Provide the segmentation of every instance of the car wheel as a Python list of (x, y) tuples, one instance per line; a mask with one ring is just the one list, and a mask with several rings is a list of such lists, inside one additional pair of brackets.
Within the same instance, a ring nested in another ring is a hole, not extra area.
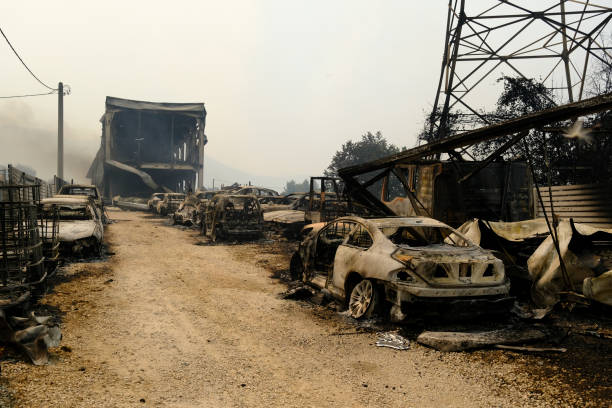
[(348, 305), (348, 309), (351, 316), (356, 319), (367, 318), (371, 317), (374, 315), (379, 303), (379, 294), (374, 284), (371, 280), (365, 279), (358, 282), (353, 288), (350, 294)]

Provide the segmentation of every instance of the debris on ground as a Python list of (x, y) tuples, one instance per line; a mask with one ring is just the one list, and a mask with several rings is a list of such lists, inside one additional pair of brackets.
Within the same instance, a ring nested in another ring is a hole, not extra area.
[(0, 342), (15, 345), (27, 355), (34, 365), (43, 365), (47, 364), (49, 359), (48, 350), (49, 347), (57, 347), (62, 337), (60, 329), (58, 326), (51, 324), (53, 319), (52, 316), (36, 316), (32, 311), (28, 317), (21, 317), (11, 316), (7, 318), (4, 311), (0, 309)]
[(378, 338), (375, 344), (378, 347), (387, 347), (392, 348), (398, 350), (407, 350), (411, 347), (409, 341), (400, 335), (396, 332), (379, 332), (377, 334)]
[(428, 346), (440, 351), (462, 351), (495, 346), (500, 344), (505, 345), (518, 344), (542, 340), (546, 338), (547, 334), (540, 330), (532, 328), (524, 329), (509, 328), (497, 330), (474, 332), (464, 332), (426, 331), (420, 334), (417, 338), (418, 343)]
[(310, 298), (315, 294), (314, 290), (307, 286), (299, 286), (294, 288), (290, 289), (286, 292), (283, 293), (279, 296), (283, 299), (302, 300)]
[(540, 320), (545, 317), (552, 311), (553, 307), (551, 306), (544, 308), (537, 308), (529, 304), (525, 304), (517, 302), (515, 302), (510, 312), (518, 317), (524, 319)]

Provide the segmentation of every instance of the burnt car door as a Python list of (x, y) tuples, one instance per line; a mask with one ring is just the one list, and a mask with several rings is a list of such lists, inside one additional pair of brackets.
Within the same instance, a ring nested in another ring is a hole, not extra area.
[(339, 247), (345, 240), (355, 225), (354, 221), (341, 220), (330, 223), (321, 229), (317, 237), (314, 253), (312, 259), (310, 281), (317, 286), (322, 288), (326, 287), (328, 279), (331, 277), (336, 253)]
[[(338, 293), (344, 290), (344, 283), (349, 272), (359, 272), (363, 277), (363, 272), (367, 267), (367, 258), (373, 256), (367, 251), (373, 246), (373, 238), (366, 226), (360, 223), (356, 223), (350, 233), (347, 240), (336, 251), (332, 273), (330, 275), (328, 284), (330, 291), (335, 292), (334, 289), (339, 289)], [(331, 287), (331, 282), (336, 288)]]

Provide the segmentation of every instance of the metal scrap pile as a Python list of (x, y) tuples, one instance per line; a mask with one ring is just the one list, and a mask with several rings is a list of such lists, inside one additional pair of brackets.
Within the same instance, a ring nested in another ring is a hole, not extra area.
[(486, 248), (495, 250), (508, 267), (509, 275), (517, 281), (523, 280), (528, 282), (532, 301), (537, 308), (548, 308), (559, 302), (562, 297), (570, 292), (578, 293), (582, 297), (612, 306), (612, 229), (604, 229), (565, 220), (558, 222), (555, 231), (558, 238), (560, 258), (544, 219), (539, 219), (508, 223), (500, 222), (490, 222), (474, 219), (463, 224), (458, 230), (475, 242)]

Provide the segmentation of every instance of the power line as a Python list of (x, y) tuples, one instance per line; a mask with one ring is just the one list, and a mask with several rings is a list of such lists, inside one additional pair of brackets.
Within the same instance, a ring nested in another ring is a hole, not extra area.
[(28, 97), (41, 96), (55, 94), (57, 90), (53, 90), (53, 91), (46, 93), (30, 94), (20, 95), (4, 96), (0, 96), (0, 100), (1, 99), (17, 98)]
[(43, 82), (33, 73), (20, 56), (10, 42), (0, 27), (0, 32), (14, 53), (23, 65), (27, 70), (40, 84), (49, 89), (53, 91), (54, 91), (58, 90), (47, 85)]

